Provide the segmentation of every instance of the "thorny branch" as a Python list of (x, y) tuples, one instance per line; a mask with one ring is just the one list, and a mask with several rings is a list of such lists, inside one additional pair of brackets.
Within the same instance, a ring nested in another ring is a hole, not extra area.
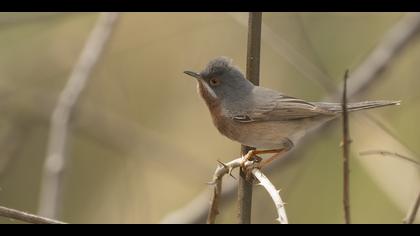
[(280, 190), (277, 190), (275, 187), (269, 180), (259, 169), (255, 168), (253, 170), (252, 168), (252, 173), (255, 178), (259, 180), (259, 185), (263, 186), (267, 191), (272, 199), (275, 205), (278, 215), (277, 221), (279, 221), (281, 225), (282, 224), (288, 224), (288, 220), (284, 205), (286, 204), (282, 201), (280, 194)]
[(63, 222), (59, 221), (42, 217), (28, 213), (21, 211), (0, 206), (0, 216), (6, 217), (12, 219), (19, 220), (23, 222), (37, 224), (66, 224)]
[(215, 222), (216, 216), (219, 214), (218, 205), (221, 193), (222, 193), (222, 179), (224, 175), (229, 174), (231, 175), (231, 173), (234, 169), (240, 167), (241, 165), (245, 166), (249, 166), (253, 163), (249, 161), (245, 163), (247, 155), (244, 156), (236, 159), (235, 159), (227, 163), (225, 163), (219, 162), (220, 165), (216, 168), (212, 181), (207, 184), (209, 184), (214, 185), (208, 214), (207, 219), (207, 223), (210, 224), (214, 224)]
[(113, 27), (118, 17), (119, 13), (102, 13), (99, 18), (86, 43), (84, 48), (73, 70), (67, 83), (59, 96), (59, 98), (51, 117), (50, 130), (47, 151), (47, 156), (44, 164), (40, 199), (39, 214), (51, 218), (57, 218), (59, 213), (62, 200), (62, 191), (63, 173), (66, 163), (66, 157), (65, 152), (67, 140), (69, 121), (75, 105), (89, 78), (109, 39), (114, 27)]
[(278, 216), (277, 220), (282, 224), (288, 224), (287, 216), (284, 208), (284, 204), (281, 198), (279, 193), (269, 180), (259, 169), (259, 163), (252, 161), (248, 161), (251, 151), (250, 150), (247, 154), (239, 158), (233, 160), (227, 163), (220, 163), (220, 164), (215, 171), (212, 181), (208, 183), (214, 185), (212, 199), (211, 199), (207, 222), (213, 224), (218, 213), (218, 204), (221, 193), (222, 181), (223, 176), (231, 173), (233, 169), (237, 168), (242, 166), (243, 167), (252, 174), (255, 178), (259, 180), (259, 184), (265, 188), (270, 195), (273, 200), (277, 210)]
[[(398, 57), (416, 37), (420, 29), (420, 13), (408, 13), (396, 24), (387, 32), (370, 55), (355, 69), (350, 78), (352, 82), (348, 89), (348, 98), (353, 97), (369, 89), (374, 82), (381, 78), (382, 73), (390, 66), (394, 59)], [(169, 214), (163, 218), (162, 222), (191, 223), (203, 222), (207, 211), (207, 201), (203, 200), (199, 208), (196, 201), (192, 200), (194, 203), (195, 217), (186, 217), (182, 215), (188, 213), (183, 207)], [(295, 150), (303, 147), (302, 143), (308, 140), (327, 126), (327, 122), (319, 128), (309, 131), (304, 139), (298, 141)], [(283, 159), (273, 163), (267, 170), (271, 170), (285, 167), (285, 161), (287, 164), (294, 152), (288, 152)], [(236, 185), (225, 186), (224, 194), (232, 198)], [(327, 95), (324, 100), (328, 100), (337, 96), (338, 92)], [(381, 54), (388, 55), (384, 58), (380, 57)], [(179, 221), (175, 219), (188, 219), (184, 221)], [(342, 86), (337, 87), (342, 89)], [(204, 193), (199, 195), (201, 197)]]
[(216, 168), (212, 181), (208, 184), (214, 185), (212, 197), (210, 202), (210, 206), (207, 218), (207, 223), (210, 224), (214, 224), (215, 222), (216, 217), (219, 213), (218, 206), (219, 208), (219, 202), (220, 196), (222, 192), (222, 179), (224, 175), (228, 173), (231, 174), (231, 171), (235, 168), (239, 167), (242, 161), (242, 158), (238, 158), (230, 162), (225, 164), (225, 163), (220, 162), (220, 165)]

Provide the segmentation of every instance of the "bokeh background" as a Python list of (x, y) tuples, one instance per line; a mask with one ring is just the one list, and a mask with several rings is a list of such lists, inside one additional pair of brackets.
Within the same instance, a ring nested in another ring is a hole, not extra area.
[[(227, 161), (239, 156), (239, 145), (220, 135), (213, 126), (206, 107), (196, 91), (196, 82), (181, 72), (185, 70), (201, 70), (211, 58), (222, 55), (233, 58), (235, 64), (245, 71), (247, 36), (247, 13), (122, 13), (110, 41), (79, 100), (72, 116), (67, 151), (69, 162), (65, 172), (63, 212), (59, 219), (71, 223), (159, 223), (168, 214), (186, 205), (199, 194), (209, 188), (205, 183), (210, 180), (218, 160)], [(36, 213), (38, 208), (43, 163), (46, 155), (50, 115), (90, 32), (100, 14), (94, 13), (0, 13), (0, 205)], [(351, 201), (353, 221), (357, 223), (400, 223), (419, 190), (420, 176), (417, 167), (401, 160), (376, 156), (360, 156), (358, 152), (371, 149), (383, 149), (407, 155), (416, 159), (419, 152), (420, 114), (419, 110), (420, 38), (409, 45), (387, 69), (382, 78), (354, 101), (368, 99), (394, 99), (403, 101), (402, 106), (373, 110), (351, 115), (350, 123), (352, 142), (351, 179)], [(261, 64), (261, 85), (281, 91), (289, 95), (315, 101), (322, 99), (328, 92), (319, 81), (324, 80), (336, 87), (340, 84), (345, 70), (356, 68), (388, 31), (403, 17), (403, 13), (263, 13), (263, 24), (271, 34), (262, 35)], [(290, 223), (343, 223), (342, 188), (341, 125), (337, 122), (310, 142), (299, 148), (293, 156), (298, 158), (279, 171), (273, 171), (268, 175), (275, 186), (281, 189)], [(275, 223), (276, 214), (271, 200), (263, 189), (255, 186), (252, 223)], [(236, 223), (236, 203), (234, 199), (225, 201), (218, 219), (219, 223)], [(368, 117), (378, 120), (393, 132), (386, 132)], [(0, 223), (15, 223), (9, 219), (0, 218)]]

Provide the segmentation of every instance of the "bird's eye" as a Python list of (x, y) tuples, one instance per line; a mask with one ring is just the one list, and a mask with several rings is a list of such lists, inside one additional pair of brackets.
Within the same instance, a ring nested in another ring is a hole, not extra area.
[(216, 86), (220, 84), (220, 80), (217, 78), (211, 78), (209, 81), (210, 85), (212, 86)]

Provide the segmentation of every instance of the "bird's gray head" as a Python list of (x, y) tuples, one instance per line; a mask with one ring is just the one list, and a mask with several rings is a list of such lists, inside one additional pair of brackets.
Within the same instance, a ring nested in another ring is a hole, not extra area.
[(217, 57), (209, 62), (205, 69), (198, 73), (187, 71), (183, 72), (186, 74), (196, 78), (198, 81), (198, 88), (200, 93), (207, 102), (229, 100), (238, 100), (242, 98), (251, 91), (254, 85), (246, 79), (239, 69), (236, 66), (232, 65), (232, 60), (226, 57)]

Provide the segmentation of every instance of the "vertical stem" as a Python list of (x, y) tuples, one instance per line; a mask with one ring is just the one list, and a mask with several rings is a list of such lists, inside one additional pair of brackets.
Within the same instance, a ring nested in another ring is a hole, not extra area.
[(344, 81), (342, 103), (343, 137), (343, 197), (344, 217), (346, 225), (351, 223), (350, 208), (350, 182), (349, 149), (350, 143), (351, 141), (349, 135), (348, 113), (347, 108), (347, 87), (348, 69), (344, 76)]
[(260, 58), (261, 36), (262, 12), (251, 12), (250, 14), (249, 12), (248, 33), (247, 56), (246, 74), (246, 78), (251, 81), (255, 85), (259, 85), (260, 77), (259, 79), (260, 65)]
[[(261, 32), (262, 12), (249, 12), (248, 34), (247, 57), (247, 62), (246, 75), (247, 79), (251, 81), (254, 85), (259, 85), (260, 56), (261, 40)], [(238, 220), (240, 224), (247, 224), (251, 223), (252, 192), (252, 179), (250, 178), (248, 179), (245, 172), (241, 168), (240, 173), (238, 192), (238, 203), (239, 205)], [(241, 148), (241, 154), (244, 155), (253, 148), (242, 145)]]
[[(238, 223), (241, 224), (250, 224), (251, 222), (252, 195), (253, 182), (253, 178), (250, 174), (248, 177), (246, 172), (240, 168), (238, 187), (238, 205), (239, 209), (238, 214)], [(242, 155), (244, 155), (250, 150), (254, 148), (250, 147), (242, 145), (241, 147), (241, 151)]]

